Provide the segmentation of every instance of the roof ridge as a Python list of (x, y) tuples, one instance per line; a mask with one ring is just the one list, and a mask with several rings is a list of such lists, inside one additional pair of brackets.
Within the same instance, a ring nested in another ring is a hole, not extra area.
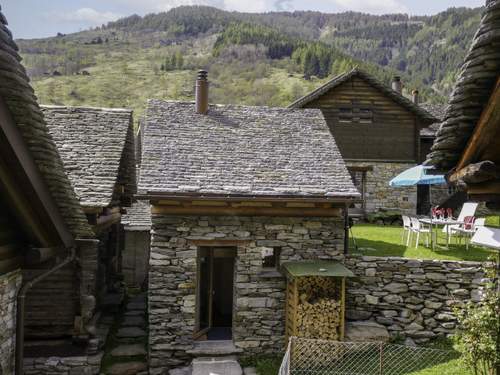
[(78, 106), (56, 105), (51, 105), (41, 104), (40, 106), (41, 108), (54, 109), (73, 109), (90, 110), (106, 112), (115, 112), (132, 113), (134, 109), (124, 108), (114, 108), (102, 107), (82, 106)]

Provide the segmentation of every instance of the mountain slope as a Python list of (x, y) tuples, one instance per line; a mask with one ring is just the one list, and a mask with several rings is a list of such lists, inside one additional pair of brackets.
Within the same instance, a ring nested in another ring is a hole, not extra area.
[(42, 103), (130, 107), (141, 113), (147, 98), (192, 99), (195, 72), (199, 67), (210, 70), (211, 101), (223, 103), (240, 103), (259, 105), (285, 105), (324, 82), (329, 75), (337, 74), (359, 65), (387, 83), (394, 74), (402, 75), (408, 91), (418, 87), (428, 101), (444, 102), (479, 21), (481, 9), (452, 9), (431, 17), (410, 18), (405, 15), (375, 16), (357, 13), (325, 14), (317, 12), (308, 12), (253, 14), (228, 12), (208, 7), (195, 6), (176, 8), (166, 13), (127, 17), (97, 29), (45, 39), (19, 40), (18, 44), (37, 93)]

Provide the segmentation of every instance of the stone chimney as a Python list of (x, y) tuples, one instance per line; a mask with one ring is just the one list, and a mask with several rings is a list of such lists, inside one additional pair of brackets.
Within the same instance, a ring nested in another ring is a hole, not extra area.
[(209, 83), (207, 78), (208, 72), (204, 70), (199, 70), (197, 75), (195, 91), (195, 101), (196, 113), (201, 114), (206, 114), (208, 110), (208, 95)]
[(412, 100), (414, 104), (419, 105), (419, 91), (416, 89), (415, 88), (412, 92)]
[(400, 94), (402, 94), (402, 86), (401, 77), (399, 76), (394, 76), (392, 83), (392, 89)]

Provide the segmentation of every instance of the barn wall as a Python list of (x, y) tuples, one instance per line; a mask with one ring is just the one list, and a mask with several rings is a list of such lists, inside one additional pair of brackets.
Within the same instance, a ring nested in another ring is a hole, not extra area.
[(343, 218), (229, 217), (209, 217), (153, 215), (153, 221), (149, 279), (149, 342), (150, 374), (164, 374), (168, 368), (188, 363), (190, 356), (185, 352), (193, 347), (193, 334), (195, 330), (197, 247), (189, 242), (193, 239), (232, 239), (249, 241), (237, 247), (236, 259), (233, 331), (235, 345), (244, 350), (245, 355), (270, 353), (284, 350), (285, 279), (279, 274), (272, 277), (262, 275), (262, 251), (267, 248), (281, 247), (281, 261), (320, 258), (341, 258), (344, 241)]
[(18, 290), (21, 286), (22, 278), (20, 270), (14, 270), (14, 271), (1, 275), (0, 276), (0, 374), (14, 374), (15, 358), (15, 344), (16, 338), (15, 334), (16, 326), (16, 299)]
[[(316, 99), (305, 105), (305, 108), (320, 108), (322, 111), (344, 159), (363, 160), (399, 161), (417, 162), (420, 156), (418, 152), (418, 136), (416, 116), (358, 77), (353, 77), (351, 80), (333, 89)], [(349, 122), (341, 121), (346, 117), (346, 108), (353, 108), (353, 121)], [(372, 122), (364, 122), (356, 119), (365, 115), (372, 112)]]
[[(45, 338), (70, 336), (74, 334), (74, 320), (76, 315), (79, 315), (79, 287), (77, 277), (77, 269), (76, 265), (72, 263), (64, 267), (53, 274), (45, 278), (33, 286), (27, 294), (26, 299), (25, 328), (25, 334), (27, 338)], [(23, 269), (23, 279), (30, 280), (46, 271), (55, 264), (50, 262), (45, 267), (36, 269)]]

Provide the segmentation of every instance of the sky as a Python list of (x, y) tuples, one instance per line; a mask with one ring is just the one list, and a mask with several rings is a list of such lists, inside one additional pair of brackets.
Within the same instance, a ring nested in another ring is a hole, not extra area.
[(281, 10), (313, 10), (332, 13), (350, 10), (374, 14), (395, 13), (407, 13), (411, 15), (428, 15), (435, 14), (448, 8), (454, 6), (478, 7), (484, 5), (485, 0), (0, 0), (0, 4), (2, 11), (9, 21), (9, 26), (15, 38), (32, 38), (54, 36), (59, 32), (69, 33), (101, 25), (118, 18), (135, 14), (141, 15), (163, 11), (167, 11), (175, 6), (200, 4), (215, 6), (222, 9), (246, 12), (263, 12)]

